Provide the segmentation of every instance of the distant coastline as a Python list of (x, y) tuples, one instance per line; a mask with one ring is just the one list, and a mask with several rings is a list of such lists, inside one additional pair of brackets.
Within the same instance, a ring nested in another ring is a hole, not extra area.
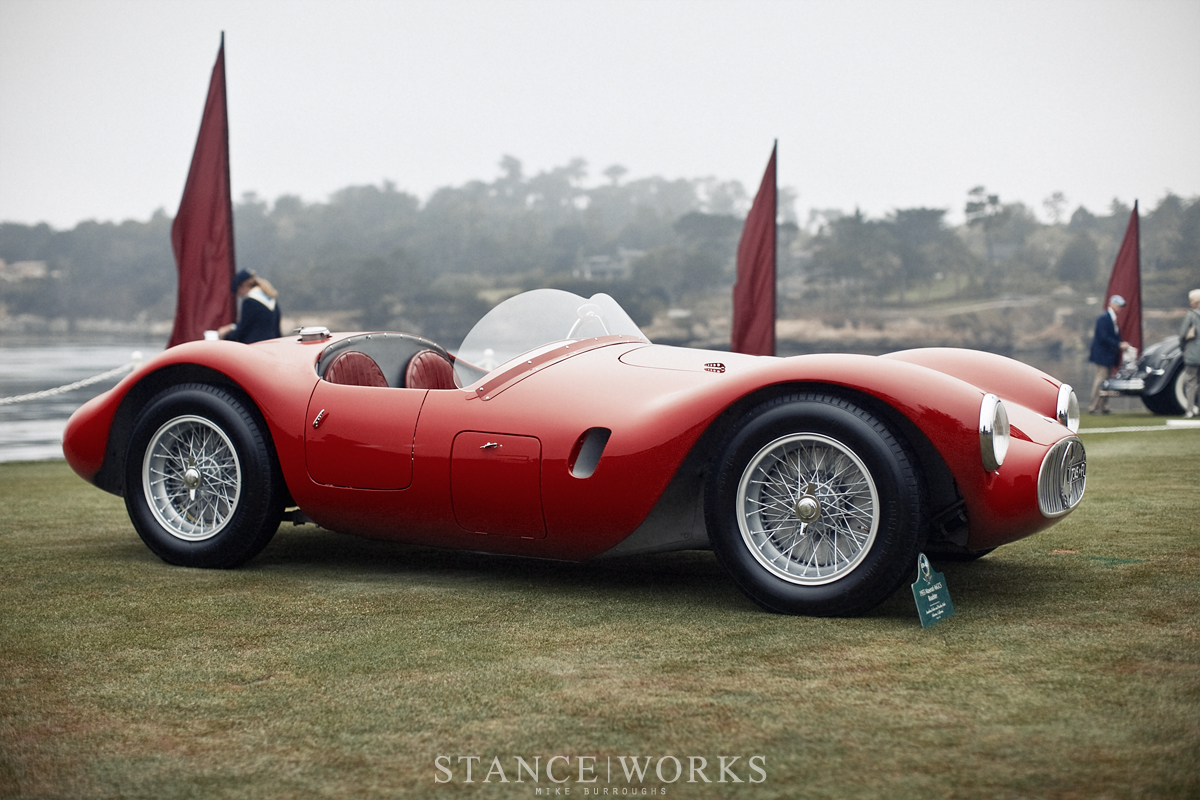
[[(990, 351), (1018, 358), (1033, 356), (1032, 360), (1085, 358), (1094, 318), (1101, 308), (1095, 298), (1031, 296), (1009, 296), (988, 300), (906, 308), (864, 308), (826, 312), (814, 307), (811, 317), (780, 319), (776, 325), (779, 355), (838, 352), (878, 354), (911, 348), (951, 346)], [(131, 319), (79, 319), (70, 324), (65, 318), (0, 314), (0, 343), (23, 344), (88, 341), (92, 342), (167, 341), (173, 328), (171, 320)], [(727, 312), (691, 315), (662, 314), (643, 329), (652, 342), (717, 350), (729, 349), (729, 318)], [(360, 330), (355, 313), (340, 310), (304, 312), (283, 317), (284, 334), (303, 326), (322, 325), (336, 331)], [(1144, 344), (1149, 345), (1174, 333), (1184, 312), (1180, 309), (1144, 309)], [(459, 343), (447, 341), (446, 346), (452, 349)]]

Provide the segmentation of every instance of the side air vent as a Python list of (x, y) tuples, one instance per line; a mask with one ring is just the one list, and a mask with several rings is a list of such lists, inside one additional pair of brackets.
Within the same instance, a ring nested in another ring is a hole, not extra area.
[(585, 431), (572, 449), (569, 465), (572, 476), (583, 479), (591, 477), (595, 471), (611, 434), (611, 429), (597, 427)]

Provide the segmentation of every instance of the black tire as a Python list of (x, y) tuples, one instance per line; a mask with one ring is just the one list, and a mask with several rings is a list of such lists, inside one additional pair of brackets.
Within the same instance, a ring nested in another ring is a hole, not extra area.
[(125, 504), (136, 531), (149, 548), (167, 563), (188, 567), (233, 568), (251, 559), (267, 545), (280, 524), (283, 503), (276, 464), (261, 424), (243, 403), (228, 391), (205, 384), (185, 384), (163, 391), (148, 404), (136, 421), (128, 445), (125, 467)]
[(916, 463), (902, 442), (874, 415), (845, 399), (825, 394), (803, 393), (767, 401), (746, 415), (725, 443), (705, 490), (705, 511), (710, 540), (718, 559), (740, 588), (759, 605), (774, 612), (818, 616), (851, 616), (865, 613), (891, 595), (913, 571), (926, 535), (924, 491)]
[(1185, 373), (1181, 362), (1173, 376), (1165, 382), (1158, 393), (1151, 395), (1142, 395), (1143, 404), (1153, 413), (1157, 415), (1172, 416), (1185, 414), (1186, 399), (1184, 395), (1184, 387)]

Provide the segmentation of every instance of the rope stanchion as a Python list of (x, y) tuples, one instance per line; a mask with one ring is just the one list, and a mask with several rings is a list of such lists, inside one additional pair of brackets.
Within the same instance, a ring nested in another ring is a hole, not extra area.
[(119, 376), (136, 368), (143, 361), (141, 352), (135, 352), (132, 356), (133, 360), (126, 364), (100, 374), (67, 385), (22, 395), (0, 398), (0, 406), (46, 398), (70, 392)]

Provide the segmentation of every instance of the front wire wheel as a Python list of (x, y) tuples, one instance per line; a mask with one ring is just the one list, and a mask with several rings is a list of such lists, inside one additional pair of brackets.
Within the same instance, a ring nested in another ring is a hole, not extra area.
[(861, 459), (841, 442), (820, 434), (793, 434), (771, 441), (752, 458), (739, 483), (737, 499), (737, 518), (742, 539), (755, 559), (775, 576), (797, 585), (819, 585), (830, 583), (853, 571), (863, 560), (875, 539), (879, 522), (879, 499), (873, 478)]
[(218, 534), (230, 521), (240, 498), (242, 482), (241, 467), (234, 445), (227, 435), (210, 420), (194, 415), (184, 415), (167, 421), (153, 436), (146, 450), (142, 468), (143, 490), (151, 512), (164, 529), (177, 538), (190, 542), (204, 541)]
[(264, 548), (278, 528), (286, 494), (266, 428), (247, 402), (225, 389), (205, 384), (186, 384), (167, 389), (150, 401), (137, 419), (130, 436), (125, 463), (125, 504), (135, 528), (148, 547), (167, 563), (191, 567), (230, 568), (248, 561)]
[(820, 393), (799, 393), (764, 402), (745, 415), (723, 444), (705, 487), (705, 514), (710, 540), (718, 559), (741, 589), (759, 605), (776, 612), (822, 616), (847, 616), (865, 613), (891, 595), (911, 572), (926, 536), (924, 490), (916, 462), (905, 443), (873, 413), (843, 398)]

